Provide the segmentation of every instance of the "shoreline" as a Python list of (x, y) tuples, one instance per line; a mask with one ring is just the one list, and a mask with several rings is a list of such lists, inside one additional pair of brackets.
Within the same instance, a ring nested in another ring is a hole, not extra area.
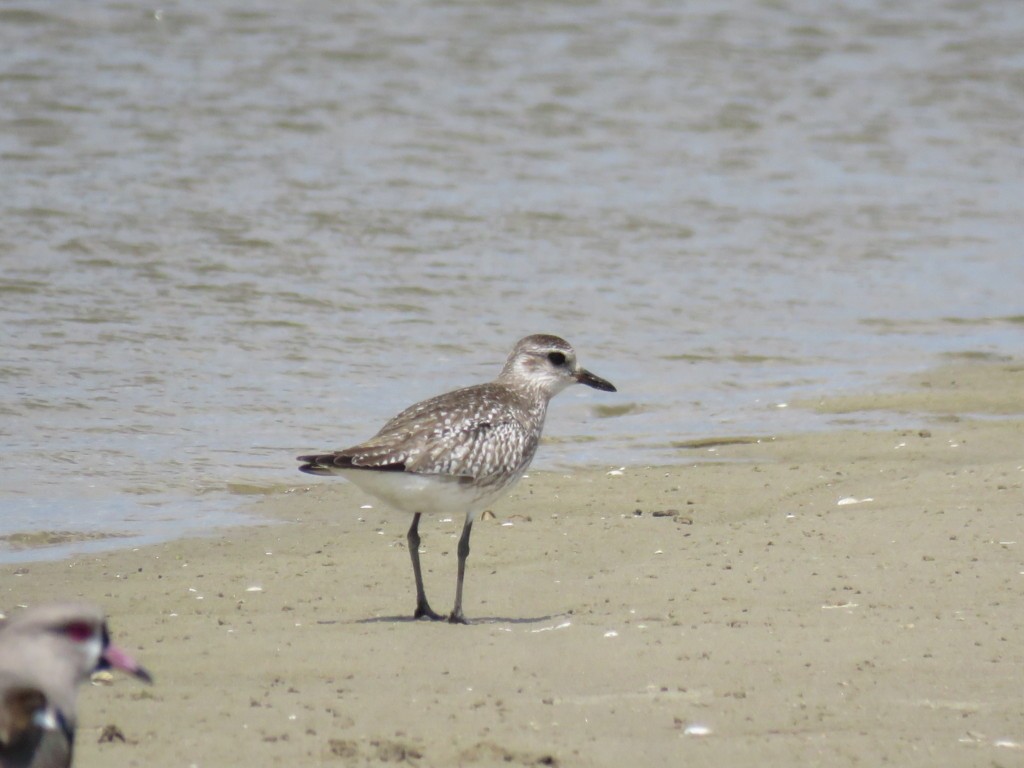
[[(680, 448), (689, 461), (668, 467), (530, 474), (475, 527), (466, 580), (466, 627), (408, 620), (414, 601), (405, 535), (408, 519), (388, 512), (343, 480), (328, 480), (262, 496), (252, 508), (268, 522), (195, 538), (46, 562), (4, 564), (4, 609), (58, 597), (91, 599), (108, 609), (113, 637), (153, 672), (157, 683), (148, 689), (124, 678), (81, 691), (76, 766), (367, 765), (402, 761), (414, 765), (576, 765), (667, 764), (682, 759), (702, 764), (878, 763), (967, 765), (1018, 760), (1024, 749), (1024, 655), (1016, 641), (1024, 629), (1024, 541), (1018, 541), (1024, 470), (1024, 419), (1017, 404), (1022, 368), (1002, 362), (970, 377), (932, 371), (912, 388), (923, 398), (953, 392), (961, 414), (987, 408), (999, 418), (958, 419), (948, 407), (901, 430), (844, 431)], [(429, 519), (421, 527), (426, 588), (436, 610), (451, 607), (460, 520)], [(127, 741), (99, 744), (100, 730), (117, 724)]]
[[(845, 392), (837, 395), (799, 398), (779, 406), (834, 417), (830, 425), (790, 433), (720, 432), (670, 441), (664, 450), (676, 450), (678, 459), (658, 466), (682, 466), (695, 460), (715, 462), (714, 453), (706, 455), (701, 452), (726, 444), (771, 441), (787, 435), (820, 435), (857, 429), (867, 432), (898, 431), (916, 423), (940, 424), (961, 418), (1000, 419), (1024, 414), (1018, 379), (1024, 362), (990, 355), (950, 356), (944, 364), (910, 375), (893, 377), (880, 383), (878, 392), (871, 394)], [(264, 520), (257, 504), (264, 497), (288, 492), (302, 483), (257, 481), (240, 478), (226, 483), (226, 492), (234, 503), (216, 508), (217, 523), (200, 525), (189, 523), (179, 532), (168, 532), (163, 524), (145, 532), (111, 528), (63, 529), (48, 527), (14, 530), (0, 535), (0, 566), (52, 561), (219, 535), (222, 531), (262, 524)], [(587, 472), (598, 467), (581, 465), (540, 471), (555, 472)], [(899, 415), (879, 420), (863, 418), (864, 414)], [(595, 412), (607, 412), (607, 407), (597, 405)], [(861, 419), (847, 418), (851, 414), (861, 414)], [(199, 506), (196, 498), (188, 506)]]
[[(947, 362), (916, 373), (882, 380), (874, 394), (844, 392), (824, 397), (804, 397), (777, 406), (832, 416), (832, 424), (790, 432), (752, 433), (716, 432), (668, 442), (663, 450), (676, 450), (676, 461), (659, 462), (657, 466), (678, 466), (695, 460), (714, 461), (714, 455), (705, 456), (700, 451), (724, 445), (775, 440), (784, 435), (821, 435), (852, 429), (874, 432), (900, 429), (911, 423), (941, 423), (957, 418), (1001, 418), (1024, 414), (1017, 378), (1024, 362), (993, 356), (947, 356)], [(233, 505), (218, 505), (214, 514), (220, 521), (201, 525), (189, 522), (180, 530), (170, 532), (161, 524), (147, 531), (90, 527), (81, 529), (48, 527), (16, 530), (0, 534), (0, 566), (52, 561), (160, 544), (177, 540), (203, 538), (265, 522), (259, 510), (259, 498), (289, 492), (302, 484), (289, 482), (257, 482), (251, 479), (227, 481), (225, 492), (235, 499)], [(899, 417), (879, 420), (847, 418), (847, 414), (890, 413)], [(573, 465), (540, 472), (583, 472), (597, 468), (591, 465)], [(610, 406), (595, 404), (595, 413), (608, 413)], [(188, 501), (188, 507), (200, 506), (198, 497)], [(548, 441), (559, 441), (558, 436), (542, 440), (541, 452)]]

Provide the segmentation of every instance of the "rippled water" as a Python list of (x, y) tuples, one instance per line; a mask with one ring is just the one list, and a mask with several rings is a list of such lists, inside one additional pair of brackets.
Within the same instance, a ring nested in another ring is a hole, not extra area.
[(826, 428), (825, 417), (775, 406), (793, 396), (872, 386), (893, 372), (930, 366), (944, 354), (1019, 354), (1024, 327), (1021, 201), (1024, 197), (1024, 17), (1018, 2), (752, 2), (314, 2), (30, 3), (0, 5), (0, 318), (5, 329), (0, 374), (0, 533), (41, 529), (132, 532), (151, 539), (233, 520), (246, 488), (307, 481), (295, 473), (293, 455), (357, 442), (412, 400), (492, 377), (517, 337), (540, 330), (567, 336), (587, 367), (617, 383), (619, 395), (571, 390), (555, 401), (538, 466), (670, 462), (685, 459), (671, 444), (695, 437)]

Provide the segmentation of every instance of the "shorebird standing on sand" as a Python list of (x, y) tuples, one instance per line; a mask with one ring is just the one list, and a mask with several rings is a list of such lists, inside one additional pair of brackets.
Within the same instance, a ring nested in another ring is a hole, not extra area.
[(454, 607), (447, 620), (452, 623), (467, 623), (462, 610), (463, 583), (472, 525), (476, 514), (522, 477), (536, 452), (550, 399), (571, 384), (580, 383), (604, 391), (616, 392), (614, 385), (579, 366), (572, 345), (555, 335), (531, 335), (517, 342), (496, 380), (452, 391), (411, 406), (387, 422), (373, 439), (334, 453), (300, 456), (302, 472), (319, 475), (341, 475), (396, 509), (413, 515), (407, 538), (416, 585), (417, 601), (414, 618), (443, 619), (430, 608), (424, 590), (419, 557), (419, 522), (422, 514), (465, 513), (465, 520), (458, 546), (458, 573)]

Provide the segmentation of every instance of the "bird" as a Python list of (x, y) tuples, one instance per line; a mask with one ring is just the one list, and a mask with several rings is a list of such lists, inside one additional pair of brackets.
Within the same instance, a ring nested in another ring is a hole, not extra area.
[(18, 768), (32, 766), (34, 758), (40, 750), (40, 744), (47, 725), (53, 728), (57, 726), (52, 717), (52, 713), (48, 713), (46, 697), (34, 682), (19, 674), (4, 671), (0, 676), (0, 765), (4, 768)]
[(452, 624), (467, 624), (462, 605), (464, 576), (472, 526), (477, 514), (521, 478), (535, 456), (550, 399), (567, 387), (577, 383), (608, 392), (618, 391), (610, 382), (579, 366), (574, 348), (561, 337), (539, 333), (520, 339), (514, 346), (496, 380), (459, 389), (411, 405), (387, 422), (375, 436), (360, 444), (336, 452), (298, 456), (301, 471), (318, 476), (340, 475), (396, 510), (413, 515), (406, 537), (415, 578), (416, 606), (413, 617), (440, 620), (446, 618), (431, 609), (424, 590), (419, 553), (419, 525), (422, 514), (464, 513), (465, 518), (457, 549), (458, 565), (454, 607), (446, 619)]
[(76, 722), (76, 699), (79, 686), (96, 671), (117, 668), (147, 683), (153, 682), (149, 672), (124, 651), (111, 643), (105, 613), (98, 606), (83, 602), (52, 602), (27, 608), (10, 616), (0, 624), (0, 767), (5, 768), (67, 768), (72, 762)]

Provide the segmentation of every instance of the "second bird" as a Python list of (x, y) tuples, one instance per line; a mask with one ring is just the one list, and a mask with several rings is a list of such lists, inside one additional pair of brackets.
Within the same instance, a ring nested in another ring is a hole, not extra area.
[(146, 682), (153, 682), (149, 673), (122, 650), (111, 643), (105, 615), (101, 609), (87, 602), (42, 603), (15, 613), (0, 624), (0, 768), (68, 768), (72, 761), (76, 723), (76, 700), (79, 687), (96, 671), (111, 668), (120, 669)]
[(455, 603), (448, 620), (453, 623), (467, 623), (462, 610), (463, 583), (471, 529), (477, 514), (523, 476), (534, 455), (541, 435), (550, 398), (576, 382), (604, 391), (616, 392), (614, 385), (579, 366), (571, 344), (553, 335), (531, 335), (516, 344), (495, 381), (459, 389), (415, 404), (393, 418), (370, 440), (342, 451), (298, 457), (301, 471), (318, 475), (341, 475), (394, 508), (413, 515), (407, 538), (416, 583), (417, 601), (414, 618), (444, 619), (432, 610), (425, 595), (419, 557), (419, 522), (422, 514), (464, 513), (465, 520), (458, 546), (458, 570)]

